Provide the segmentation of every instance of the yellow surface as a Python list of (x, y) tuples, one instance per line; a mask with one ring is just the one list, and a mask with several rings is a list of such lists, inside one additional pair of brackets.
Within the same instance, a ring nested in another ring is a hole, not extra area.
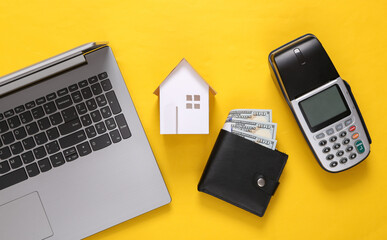
[[(265, 1), (261, 0), (237, 1), (195, 1), (191, 0), (149, 1), (29, 1), (1, 0), (0, 5), (0, 76), (89, 41), (104, 40), (109, 41), (127, 84), (172, 197), (171, 204), (121, 224), (89, 238), (90, 240), (125, 239), (376, 239), (387, 239), (387, 156), (385, 120), (387, 116), (386, 27), (387, 23), (385, 15), (387, 8), (385, 1)], [(267, 62), (268, 53), (275, 48), (306, 33), (313, 33), (320, 39), (341, 76), (349, 81), (364, 116), (373, 140), (370, 155), (367, 160), (349, 171), (333, 175), (322, 170), (314, 159), (289, 109), (271, 79)], [(278, 123), (278, 149), (290, 155), (281, 179), (281, 183), (263, 219), (217, 199), (197, 191), (196, 187), (219, 130), (222, 126), (228, 112), (235, 108), (268, 108), (273, 110), (273, 120)], [(218, 93), (210, 102), (210, 135), (160, 136), (159, 130), (158, 98), (151, 93), (184, 56)]]

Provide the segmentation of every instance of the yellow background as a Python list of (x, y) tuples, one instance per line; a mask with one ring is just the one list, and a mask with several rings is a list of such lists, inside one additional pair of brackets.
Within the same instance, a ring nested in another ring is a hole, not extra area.
[[(227, 1), (223, 0), (205, 1), (182, 0), (158, 1), (143, 0), (137, 1), (31, 1), (1, 0), (0, 5), (0, 76), (87, 42), (105, 40), (110, 42), (172, 197), (170, 204), (109, 229), (89, 238), (90, 240), (123, 239), (368, 239), (387, 239), (387, 133), (385, 124), (387, 115), (386, 28), (386, 18), (387, 6), (385, 1), (311, 1), (249, 0)], [(286, 103), (273, 83), (269, 73), (267, 58), (270, 51), (306, 33), (313, 33), (319, 38), (343, 79), (348, 80), (358, 102), (372, 137), (371, 154), (363, 163), (348, 171), (336, 174), (326, 173), (317, 163), (303, 137)], [(278, 123), (277, 148), (290, 156), (280, 180), (281, 184), (270, 203), (265, 216), (261, 218), (196, 190), (202, 172), (218, 133), (229, 111), (236, 108), (267, 108), (273, 110), (273, 121)], [(218, 93), (210, 102), (210, 135), (163, 136), (159, 134), (158, 98), (151, 93), (184, 56)]]

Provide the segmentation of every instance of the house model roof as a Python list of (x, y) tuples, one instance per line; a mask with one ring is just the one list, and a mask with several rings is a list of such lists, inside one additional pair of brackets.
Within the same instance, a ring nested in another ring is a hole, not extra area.
[(168, 75), (163, 81), (157, 88), (153, 93), (158, 96), (159, 96), (159, 90), (162, 83), (167, 80), (170, 75), (172, 75), (177, 67), (182, 64), (185, 63), (190, 67), (199, 75), (201, 80), (206, 84), (209, 86), (209, 90), (212, 94), (216, 95), (218, 93), (200, 76), (200, 75), (188, 62), (184, 57), (179, 63)]

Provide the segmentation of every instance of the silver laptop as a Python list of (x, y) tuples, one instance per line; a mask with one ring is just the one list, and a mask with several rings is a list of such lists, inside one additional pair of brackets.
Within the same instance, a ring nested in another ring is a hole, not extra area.
[(0, 239), (12, 240), (17, 239), (25, 240), (56, 239), (81, 239), (170, 202), (169, 194), (111, 49), (104, 43), (89, 43), (34, 65), (0, 78)]

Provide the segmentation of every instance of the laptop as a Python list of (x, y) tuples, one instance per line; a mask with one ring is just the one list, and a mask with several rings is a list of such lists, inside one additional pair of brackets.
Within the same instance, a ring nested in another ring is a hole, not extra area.
[(26, 68), (0, 78), (0, 239), (14, 240), (70, 239), (81, 239), (151, 210), (169, 203), (171, 199), (142, 126), (111, 49), (106, 43), (94, 43), (89, 43)]

